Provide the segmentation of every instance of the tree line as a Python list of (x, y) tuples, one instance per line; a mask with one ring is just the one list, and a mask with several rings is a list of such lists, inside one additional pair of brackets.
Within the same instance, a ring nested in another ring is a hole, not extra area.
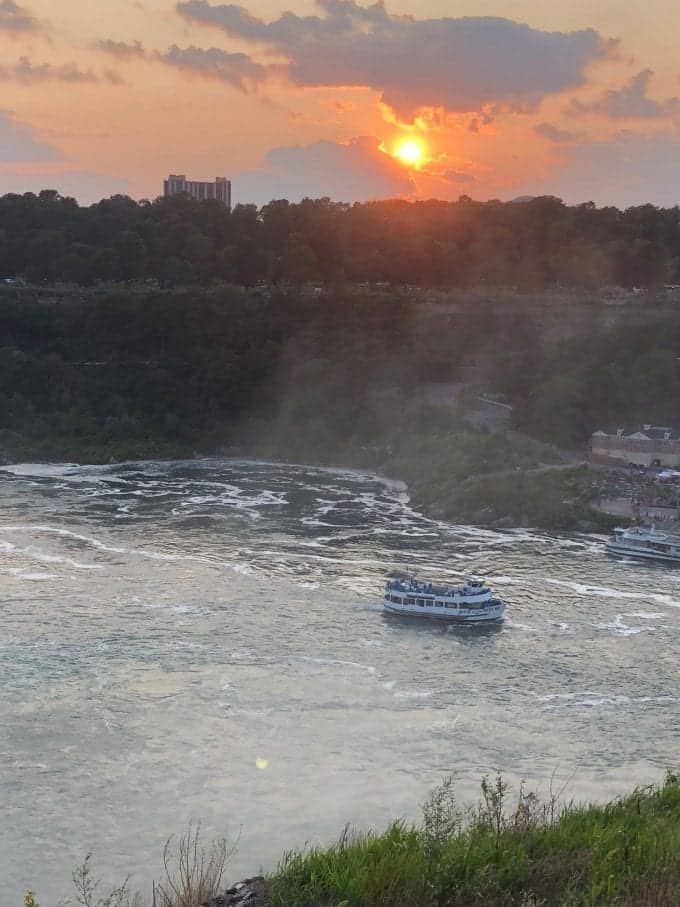
[(514, 406), (514, 425), (533, 436), (569, 447), (582, 447), (596, 429), (612, 430), (621, 427), (634, 431), (646, 423), (668, 426), (680, 432), (680, 322), (675, 313), (659, 313), (638, 324), (603, 325), (593, 332), (584, 331), (561, 342), (549, 343), (534, 331), (526, 331), (527, 345), (522, 349), (511, 341), (494, 359), (491, 380), (495, 388), (505, 393)]
[(5, 290), (0, 293), (0, 449), (6, 456), (89, 457), (130, 457), (207, 451), (238, 442), (249, 423), (266, 434), (278, 419), (284, 432), (311, 430), (326, 438), (374, 431), (375, 425), (364, 404), (374, 389), (407, 387), (417, 372), (408, 366), (416, 354), (395, 358), (394, 349), (405, 348), (412, 329), (413, 307), (406, 302), (333, 295), (324, 306), (297, 294), (276, 293), (267, 298), (230, 287), (174, 293), (128, 294), (121, 292), (100, 298), (71, 296), (47, 302), (42, 295)]
[[(75, 293), (61, 297), (13, 289), (0, 290), (0, 451), (13, 456), (76, 457), (170, 455), (270, 439), (272, 452), (295, 445), (300, 457), (313, 458), (321, 448), (330, 457), (340, 444), (389, 446), (398, 437), (428, 438), (435, 431), (436, 413), (414, 415), (430, 384), (468, 382), (469, 367), (482, 368), (484, 388), (502, 394), (512, 406), (514, 426), (533, 436), (563, 445), (583, 447), (593, 430), (652, 422), (680, 427), (680, 324), (670, 303), (655, 310), (641, 307), (634, 319), (612, 324), (609, 313), (588, 305), (580, 307), (594, 314), (567, 334), (555, 336), (555, 320), (542, 320), (541, 313), (555, 308), (472, 299), (451, 311), (417, 305), (401, 294), (331, 291), (320, 300), (288, 288), (265, 294), (226, 286), (173, 292), (128, 293), (124, 290), (100, 297)], [(481, 387), (471, 391), (473, 407)], [(560, 324), (571, 312), (561, 311)]]
[(623, 210), (586, 204), (571, 206), (549, 196), (514, 202), (476, 202), (463, 195), (457, 202), (393, 200), (350, 205), (323, 199), (305, 199), (297, 204), (277, 199), (259, 209), (252, 205), (238, 205), (231, 210), (217, 202), (199, 202), (184, 196), (137, 202), (126, 196), (115, 196), (87, 207), (48, 189), (38, 194), (10, 194), (0, 198), (0, 277), (23, 278), (32, 283), (63, 281), (87, 286), (101, 282), (158, 281), (161, 287), (208, 286), (220, 281), (242, 285), (321, 282), (327, 285), (369, 282), (451, 287), (503, 286), (535, 291), (552, 287), (598, 288), (604, 286), (642, 287), (680, 283), (680, 209), (644, 205)]

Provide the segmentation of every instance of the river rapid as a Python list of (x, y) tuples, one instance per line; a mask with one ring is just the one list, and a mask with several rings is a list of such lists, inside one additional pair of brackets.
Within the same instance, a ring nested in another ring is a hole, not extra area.
[[(523, 778), (546, 794), (551, 784), (566, 798), (607, 798), (638, 784), (659, 781), (665, 769), (679, 764), (680, 571), (608, 559), (600, 536), (556, 537), (527, 530), (489, 531), (434, 522), (411, 510), (404, 487), (352, 472), (219, 460), (98, 466), (13, 466), (0, 472), (0, 804), (0, 871), (3, 905), (18, 905), (24, 888), (36, 888), (45, 907), (70, 892), (71, 871), (91, 850), (96, 873), (112, 884), (131, 874), (135, 886), (159, 877), (165, 838), (200, 819), (207, 838), (222, 831), (240, 840), (228, 877), (273, 869), (284, 849), (333, 840), (346, 824), (380, 827), (394, 817), (416, 818), (428, 790), (449, 772), (456, 772), (461, 801), (475, 801), (481, 775), (500, 770), (515, 784)], [(423, 578), (454, 582), (480, 573), (508, 603), (507, 619), (498, 628), (464, 628), (384, 616), (381, 610), (382, 583), (391, 572), (408, 570)]]

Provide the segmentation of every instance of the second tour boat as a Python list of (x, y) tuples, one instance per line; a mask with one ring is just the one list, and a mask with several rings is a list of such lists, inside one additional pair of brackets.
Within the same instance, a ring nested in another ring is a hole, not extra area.
[(657, 530), (653, 527), (639, 526), (625, 528), (616, 528), (606, 546), (609, 553), (620, 556), (649, 560), (680, 563), (680, 537), (677, 533)]

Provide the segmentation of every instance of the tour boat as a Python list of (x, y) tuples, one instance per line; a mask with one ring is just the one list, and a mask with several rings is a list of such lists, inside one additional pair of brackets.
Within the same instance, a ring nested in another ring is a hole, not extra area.
[(505, 610), (505, 603), (492, 595), (491, 590), (479, 579), (470, 579), (463, 585), (455, 587), (437, 586), (409, 578), (392, 580), (386, 583), (384, 599), (384, 609), (391, 614), (439, 619), (469, 623), (476, 623), (501, 620)]
[(653, 527), (646, 527), (637, 526), (628, 528), (616, 528), (606, 546), (609, 553), (620, 556), (626, 556), (651, 560), (659, 560), (669, 562), (680, 563), (680, 535), (657, 530)]

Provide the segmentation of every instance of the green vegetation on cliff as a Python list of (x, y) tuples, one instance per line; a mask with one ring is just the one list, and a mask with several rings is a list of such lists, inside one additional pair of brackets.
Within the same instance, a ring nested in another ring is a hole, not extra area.
[[(316, 296), (292, 289), (261, 292), (226, 285), (173, 292), (133, 292), (124, 288), (99, 296), (75, 290), (0, 288), (0, 459), (95, 462), (222, 453), (379, 469), (410, 484), (415, 501), (433, 514), (453, 520), (492, 524), (500, 520), (554, 528), (595, 526), (591, 503), (601, 493), (602, 475), (565, 467), (580, 457), (563, 457), (551, 444), (562, 444), (584, 453), (591, 429), (636, 420), (678, 425), (680, 324), (669, 302), (615, 314), (601, 304), (537, 297), (463, 298), (434, 304), (393, 291), (353, 287)], [(501, 392), (508, 404), (509, 427), (471, 427), (470, 418), (482, 390)], [(432, 385), (451, 390), (443, 405), (428, 402)]]
[[(522, 786), (513, 801), (502, 777), (482, 780), (482, 796), (476, 807), (459, 807), (451, 777), (434, 790), (424, 805), (422, 824), (394, 821), (384, 833), (345, 831), (334, 846), (286, 852), (276, 871), (257, 883), (253, 907), (672, 907), (680, 902), (680, 783), (677, 776), (669, 773), (662, 785), (640, 788), (606, 805), (559, 805), (554, 794), (544, 801)], [(77, 903), (89, 907), (216, 907), (245, 902), (224, 895), (225, 868), (231, 851), (224, 838), (204, 849), (198, 827), (190, 828), (174, 845), (171, 839), (163, 853), (164, 879), (154, 885), (151, 900), (125, 884), (100, 897), (101, 887), (92, 874), (89, 856), (73, 876)], [(23, 907), (38, 907), (35, 894), (28, 892)]]
[(622, 907), (670, 907), (680, 901), (680, 788), (677, 777), (670, 774), (661, 787), (640, 789), (605, 806), (574, 806), (558, 809), (554, 801), (544, 802), (522, 790), (513, 808), (507, 809), (507, 787), (500, 778), (482, 781), (483, 799), (475, 810), (458, 811), (449, 783), (436, 790), (425, 806), (425, 823), (418, 827), (395, 821), (384, 834), (344, 834), (336, 846), (286, 854), (277, 873), (267, 879), (270, 907), (470, 907), (599, 907), (606, 904)]

